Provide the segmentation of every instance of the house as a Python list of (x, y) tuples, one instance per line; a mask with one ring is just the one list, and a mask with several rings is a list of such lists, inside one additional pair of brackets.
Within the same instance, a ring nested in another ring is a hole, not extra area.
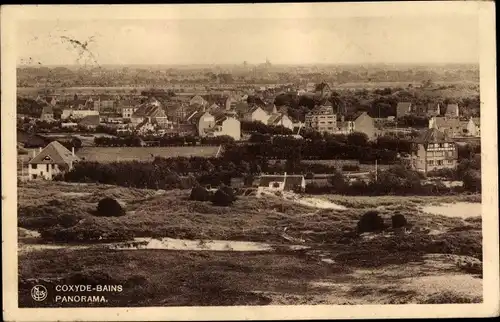
[(270, 116), (267, 111), (266, 111), (262, 108), (259, 106), (254, 106), (242, 116), (245, 121), (256, 121), (261, 122), (265, 124), (267, 124), (270, 117)]
[(196, 104), (201, 106), (205, 106), (205, 108), (208, 104), (208, 102), (203, 98), (199, 95), (197, 95), (193, 97), (189, 102), (190, 105), (194, 105)]
[(241, 126), (240, 121), (233, 117), (226, 115), (219, 115), (214, 120), (213, 126), (205, 129), (204, 131), (205, 135), (209, 137), (224, 136), (229, 136), (233, 138), (238, 142), (241, 138)]
[(305, 126), (313, 129), (319, 132), (325, 132), (334, 134), (337, 130), (337, 116), (334, 112), (333, 107), (329, 105), (324, 105), (313, 108), (305, 117)]
[(459, 108), (457, 104), (448, 104), (446, 108), (445, 115), (445, 117), (450, 118), (459, 118)]
[(445, 134), (450, 137), (458, 137), (464, 135), (464, 126), (458, 118), (438, 117), (433, 117), (429, 119), (429, 127), (430, 129), (434, 128)]
[(315, 88), (315, 95), (321, 99), (323, 99), (328, 98), (331, 94), (331, 90), (329, 85), (323, 82), (321, 83), (316, 85)]
[(259, 179), (258, 189), (262, 191), (262, 190), (273, 191), (275, 192), (280, 191), (305, 191), (306, 182), (303, 175), (287, 175), (286, 173), (283, 175), (261, 175)]
[(44, 106), (43, 106), (40, 118), (41, 121), (51, 122), (54, 121), (53, 105), (46, 105)]
[(90, 100), (94, 102), (93, 103), (94, 110), (102, 112), (114, 112), (116, 111), (116, 107), (115, 100), (114, 100), (108, 95), (100, 95), (94, 100)]
[(480, 127), (480, 118), (476, 118), (470, 117), (468, 122), (467, 123), (467, 132), (469, 136), (479, 137), (481, 136)]
[(269, 117), (269, 118), (267, 122), (268, 125), (273, 126), (282, 126), (291, 130), (295, 129), (294, 128), (294, 124), (292, 120), (285, 114), (274, 114)]
[(135, 126), (141, 123), (147, 119), (151, 121), (155, 121), (160, 127), (167, 127), (172, 123), (168, 119), (166, 113), (161, 104), (158, 100), (154, 98), (150, 98), (148, 101), (138, 106), (136, 111), (132, 114), (130, 118), (133, 125)]
[(57, 141), (54, 141), (50, 143), (29, 161), (28, 170), (29, 178), (30, 180), (37, 179), (41, 179), (52, 180), (55, 175), (71, 170), (74, 164), (80, 160), (74, 153), (74, 149), (70, 151)]
[(205, 131), (210, 128), (212, 128), (215, 124), (215, 118), (213, 115), (206, 111), (195, 111), (197, 112), (193, 112), (187, 119), (187, 123), (188, 122), (196, 126), (198, 134), (198, 135), (202, 137), (207, 135)]
[(400, 118), (411, 113), (413, 106), (414, 105), (410, 102), (400, 102), (397, 104), (396, 111), (396, 117), (399, 118)]
[(411, 164), (413, 169), (426, 173), (433, 170), (448, 168), (455, 168), (457, 164), (458, 154), (456, 144), (446, 134), (441, 132), (435, 128), (430, 128), (422, 136), (414, 141)]
[(433, 103), (429, 103), (427, 106), (426, 112), (425, 114), (430, 117), (436, 117), (440, 116), (441, 112), (440, 104), (439, 103), (435, 104)]
[(62, 112), (61, 119), (65, 120), (69, 118), (74, 119), (81, 119), (87, 116), (95, 115), (99, 116), (99, 111), (92, 110), (88, 110), (68, 109), (64, 109)]
[(367, 114), (367, 112), (359, 112), (355, 114), (347, 117), (343, 121), (347, 123), (347, 130), (353, 130), (347, 133), (359, 132), (366, 134), (369, 140), (373, 140), (375, 138), (377, 130), (376, 131), (375, 123), (374, 119)]
[(89, 115), (87, 116), (86, 116), (79, 121), (78, 125), (88, 129), (95, 129), (100, 123), (100, 119), (99, 115)]

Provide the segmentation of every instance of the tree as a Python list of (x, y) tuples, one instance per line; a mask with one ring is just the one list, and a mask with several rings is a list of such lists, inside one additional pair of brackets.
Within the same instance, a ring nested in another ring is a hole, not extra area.
[(362, 147), (367, 146), (368, 140), (368, 136), (364, 133), (359, 132), (356, 132), (352, 133), (347, 136), (347, 140), (348, 144), (357, 146)]

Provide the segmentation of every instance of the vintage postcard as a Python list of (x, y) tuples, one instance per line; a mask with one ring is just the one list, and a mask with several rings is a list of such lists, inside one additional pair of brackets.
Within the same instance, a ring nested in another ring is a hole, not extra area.
[(495, 26), (494, 3), (481, 1), (181, 5), (7, 6), (1, 8), (2, 231), (4, 320), (13, 321), (213, 320), (456, 317), (479, 317), (499, 315), (498, 179)]

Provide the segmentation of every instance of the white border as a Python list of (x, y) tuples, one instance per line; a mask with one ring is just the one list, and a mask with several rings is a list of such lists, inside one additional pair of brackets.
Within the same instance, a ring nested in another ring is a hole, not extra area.
[[(2, 127), (2, 222), (4, 319), (8, 321), (26, 321), (119, 320), (123, 321), (138, 320), (150, 321), (159, 320), (222, 320), (257, 319), (261, 320), (296, 319), (375, 318), (474, 317), (494, 316), (499, 314), (498, 183), (497, 159), (495, 23), (494, 2), (432, 2), (338, 3), (280, 4), (192, 5), (134, 5), (132, 11), (130, 5), (111, 6), (107, 5), (93, 6), (1, 6), (1, 63), (2, 107), (1, 111)], [(17, 237), (16, 202), (17, 198), (16, 179), (16, 146), (15, 132), (16, 72), (15, 35), (13, 31), (17, 21), (28, 19), (90, 20), (95, 19), (197, 19), (256, 18), (273, 18), (277, 16), (284, 18), (294, 18), (408, 15), (440, 15), (473, 14), (479, 12), (480, 17), (480, 50), (482, 153), (484, 280), (484, 304), (424, 305), (362, 305), (342, 306), (330, 305), (220, 307), (122, 308), (63, 308), (19, 309), (17, 305)]]

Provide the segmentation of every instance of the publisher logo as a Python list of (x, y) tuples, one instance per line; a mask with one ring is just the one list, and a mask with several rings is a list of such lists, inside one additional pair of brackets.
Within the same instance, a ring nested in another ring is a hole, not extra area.
[(31, 290), (31, 295), (33, 299), (34, 300), (39, 302), (44, 300), (47, 298), (48, 292), (45, 286), (41, 285), (35, 285)]

